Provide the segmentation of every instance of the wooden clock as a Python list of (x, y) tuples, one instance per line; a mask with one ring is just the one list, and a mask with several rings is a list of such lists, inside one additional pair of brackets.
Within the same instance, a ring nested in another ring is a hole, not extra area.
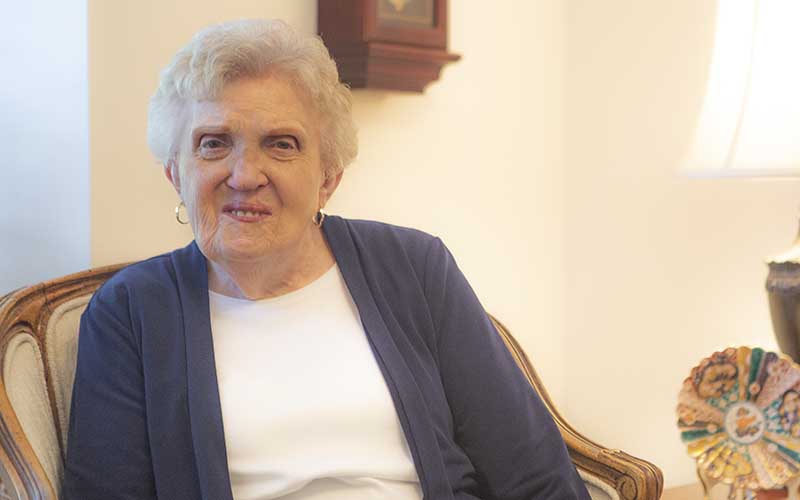
[(319, 33), (337, 64), (341, 80), (354, 88), (370, 88), (422, 92), (428, 84), (438, 79), (442, 67), (449, 62), (457, 61), (461, 56), (447, 52), (447, 0), (318, 0), (318, 21)]

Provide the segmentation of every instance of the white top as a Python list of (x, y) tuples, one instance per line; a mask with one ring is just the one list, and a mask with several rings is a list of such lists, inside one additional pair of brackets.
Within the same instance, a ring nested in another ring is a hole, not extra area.
[(303, 288), (275, 298), (254, 301), (232, 298), (209, 291), (215, 359), (232, 491), (235, 500), (254, 500), (279, 499), (372, 500), (378, 499), (418, 500), (422, 497), (417, 474), (389, 392), (367, 340), (359, 315), (338, 268), (334, 266), (320, 278)]

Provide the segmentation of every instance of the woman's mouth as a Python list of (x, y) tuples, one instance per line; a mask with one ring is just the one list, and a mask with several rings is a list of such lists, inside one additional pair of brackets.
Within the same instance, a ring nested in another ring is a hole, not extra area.
[(256, 212), (237, 210), (232, 210), (234, 211), (229, 212), (239, 217), (245, 217), (243, 216), (254, 217), (260, 215), (262, 215), (262, 213)]
[(267, 208), (262, 206), (247, 204), (231, 204), (223, 207), (223, 213), (233, 219), (242, 222), (257, 222), (271, 215), (271, 211)]

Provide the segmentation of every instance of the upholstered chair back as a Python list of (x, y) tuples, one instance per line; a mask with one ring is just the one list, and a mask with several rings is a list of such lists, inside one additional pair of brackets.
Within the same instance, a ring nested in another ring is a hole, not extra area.
[(57, 499), (62, 480), (71, 395), (76, 363), (78, 329), (80, 317), (94, 291), (122, 266), (112, 266), (58, 279), (20, 290), (0, 299), (0, 424), (0, 499)]
[[(0, 298), (0, 456), (0, 500), (58, 500), (62, 481), (72, 387), (76, 362), (78, 333), (80, 317), (93, 293), (101, 284), (123, 266), (119, 265), (79, 273), (29, 287)], [(492, 318), (499, 333), (519, 366), (551, 412), (567, 444), (570, 454), (594, 500), (656, 500), (660, 497), (663, 479), (659, 470), (653, 465), (619, 451), (605, 448), (585, 438), (570, 426), (558, 412), (521, 347), (501, 323)]]

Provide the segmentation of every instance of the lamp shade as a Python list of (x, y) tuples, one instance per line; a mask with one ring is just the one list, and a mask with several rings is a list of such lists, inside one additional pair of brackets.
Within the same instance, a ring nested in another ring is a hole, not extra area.
[(702, 110), (685, 168), (694, 176), (800, 176), (800, 0), (718, 0), (716, 33), (709, 78)]

